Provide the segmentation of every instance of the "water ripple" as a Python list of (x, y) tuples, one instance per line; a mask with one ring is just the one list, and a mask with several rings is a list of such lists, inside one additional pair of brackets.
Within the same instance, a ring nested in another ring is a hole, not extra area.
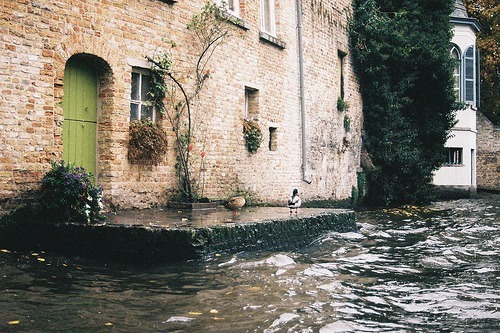
[(411, 217), (394, 215), (394, 211), (377, 211), (357, 213), (357, 220), (361, 228), (359, 233), (329, 233), (297, 252), (244, 252), (232, 255), (223, 254), (202, 260), (148, 267), (131, 267), (93, 262), (78, 258), (64, 258), (47, 254), (0, 253), (0, 331), (13, 330), (7, 323), (19, 321), (18, 331), (41, 331), (194, 332), (297, 332), (301, 333), (370, 332), (459, 332), (500, 333), (500, 255), (499, 199), (495, 196), (478, 199), (440, 202), (421, 209), (413, 208)]

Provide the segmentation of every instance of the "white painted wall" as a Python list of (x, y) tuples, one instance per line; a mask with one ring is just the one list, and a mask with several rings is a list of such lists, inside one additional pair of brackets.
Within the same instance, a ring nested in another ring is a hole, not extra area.
[[(457, 123), (452, 130), (451, 136), (445, 145), (446, 147), (463, 149), (463, 163), (460, 165), (444, 166), (437, 170), (434, 175), (433, 183), (439, 186), (454, 187), (458, 189), (467, 189), (475, 192), (476, 186), (476, 105), (467, 105), (466, 109), (458, 111), (456, 115)], [(471, 25), (463, 24), (454, 24), (452, 43), (458, 47), (463, 58), (464, 53), (471, 45), (475, 45), (476, 39), (475, 31)], [(461, 84), (461, 92), (463, 91), (463, 81)], [(478, 79), (476, 72), (476, 83)], [(461, 93), (461, 98), (463, 100), (463, 94)], [(476, 104), (478, 97), (476, 95)]]

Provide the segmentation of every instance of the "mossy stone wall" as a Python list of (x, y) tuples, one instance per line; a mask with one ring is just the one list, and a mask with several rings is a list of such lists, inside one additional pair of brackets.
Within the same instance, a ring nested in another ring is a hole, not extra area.
[(209, 227), (191, 228), (168, 228), (157, 226), (110, 224), (89, 225), (70, 223), (45, 223), (34, 221), (18, 221), (14, 223), (0, 223), (0, 247), (30, 250), (42, 250), (60, 253), (127, 261), (139, 261), (156, 262), (182, 260), (198, 258), (217, 252), (235, 253), (241, 251), (264, 250), (281, 250), (297, 248), (307, 245), (313, 240), (328, 231), (349, 232), (358, 230), (353, 212), (347, 211), (338, 213), (325, 213), (311, 216), (246, 223), (231, 223)]

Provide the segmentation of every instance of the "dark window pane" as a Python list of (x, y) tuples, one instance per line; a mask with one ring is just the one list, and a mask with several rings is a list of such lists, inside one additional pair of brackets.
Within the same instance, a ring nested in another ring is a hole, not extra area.
[(465, 99), (466, 97), (466, 101), (473, 101), (474, 99), (474, 85), (473, 81), (466, 81), (465, 86), (466, 94)]
[(153, 111), (152, 107), (144, 105), (142, 105), (141, 108), (141, 119), (143, 119), (145, 120), (149, 118), (149, 120), (153, 121), (154, 120), (153, 115)]
[(130, 105), (130, 118), (131, 120), (136, 119), (138, 119), (139, 115), (138, 114), (138, 104), (132, 103)]
[(141, 95), (141, 100), (143, 101), (147, 101), (149, 98), (148, 94), (151, 88), (151, 79), (149, 76), (143, 75), (142, 76)]
[(445, 163), (448, 165), (459, 165), (463, 164), (463, 159), (462, 161), (463, 155), (463, 149), (461, 148), (447, 148), (446, 151), (446, 159)]
[(473, 79), (474, 70), (474, 66), (473, 59), (466, 59), (465, 63), (466, 67), (465, 69), (466, 75), (466, 79)]
[(139, 98), (139, 90), (140, 74), (136, 73), (132, 73), (132, 78), (131, 95), (131, 99), (134, 100), (138, 100)]

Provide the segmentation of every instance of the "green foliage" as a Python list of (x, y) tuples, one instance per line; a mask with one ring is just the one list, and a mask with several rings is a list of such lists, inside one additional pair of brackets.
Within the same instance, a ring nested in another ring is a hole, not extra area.
[(481, 53), (480, 64), (481, 87), (480, 106), (481, 111), (495, 124), (500, 124), (500, 49), (500, 2), (491, 0), (464, 0), (469, 17), (477, 19), (483, 28), (478, 34), (476, 44)]
[(357, 186), (352, 186), (351, 193), (351, 202), (352, 208), (359, 208), (363, 206), (364, 199), (365, 195), (366, 180), (366, 176), (364, 172), (361, 172), (357, 174)]
[(344, 118), (343, 123), (344, 129), (346, 132), (350, 132), (350, 126), (351, 122), (350, 118), (347, 114), (343, 116), (345, 117)]
[(351, 192), (351, 201), (352, 207), (357, 207), (359, 199), (359, 191), (357, 187), (353, 186), (352, 185)]
[(50, 171), (46, 173), (42, 180), (40, 195), (41, 216), (46, 219), (50, 219), (80, 222), (90, 222), (97, 219), (102, 219), (101, 210), (103, 209), (102, 198), (102, 188), (94, 186), (92, 182), (93, 176), (80, 167), (75, 167), (71, 164), (65, 164), (62, 160), (61, 162), (51, 162), (52, 167)]
[(199, 39), (203, 40), (207, 39), (206, 35), (219, 35), (223, 30), (225, 35), (228, 31), (225, 27), (225, 22), (233, 23), (237, 23), (235, 19), (228, 15), (225, 9), (225, 4), (218, 5), (218, 4), (211, 2), (206, 2), (201, 12), (194, 15), (191, 21), (187, 26), (188, 29), (195, 31), (199, 35), (203, 35), (205, 36)]
[(146, 120), (131, 120), (129, 127), (129, 136), (128, 159), (133, 162), (150, 163), (157, 166), (164, 158), (167, 151), (167, 137), (165, 133), (158, 125), (148, 119)]
[(345, 101), (340, 97), (338, 97), (337, 102), (337, 110), (340, 112), (347, 111), (348, 109), (348, 103)]
[(158, 110), (162, 117), (165, 113), (165, 107), (164, 100), (167, 95), (168, 91), (168, 86), (166, 85), (165, 78), (168, 74), (171, 69), (172, 65), (172, 61), (168, 53), (163, 53), (154, 59), (147, 57), (148, 61), (149, 61), (155, 64), (151, 69), (151, 86), (149, 91), (148, 96), (151, 100), (156, 110)]
[(449, 22), (453, 0), (354, 0), (353, 5), (353, 14), (350, 24), (350, 34), (353, 47), (353, 56), (360, 78), (364, 109), (364, 143), (376, 168), (366, 175), (369, 186), (368, 201), (373, 204), (385, 205), (431, 200), (433, 171), (441, 166), (444, 146), (454, 122), (454, 112), (457, 107), (453, 93), (452, 71), (453, 65), (449, 52), (451, 36), (451, 26)]
[(247, 144), (247, 148), (250, 153), (255, 153), (259, 148), (262, 141), (263, 134), (258, 124), (254, 121), (245, 119), (243, 122), (243, 131), (245, 140)]

